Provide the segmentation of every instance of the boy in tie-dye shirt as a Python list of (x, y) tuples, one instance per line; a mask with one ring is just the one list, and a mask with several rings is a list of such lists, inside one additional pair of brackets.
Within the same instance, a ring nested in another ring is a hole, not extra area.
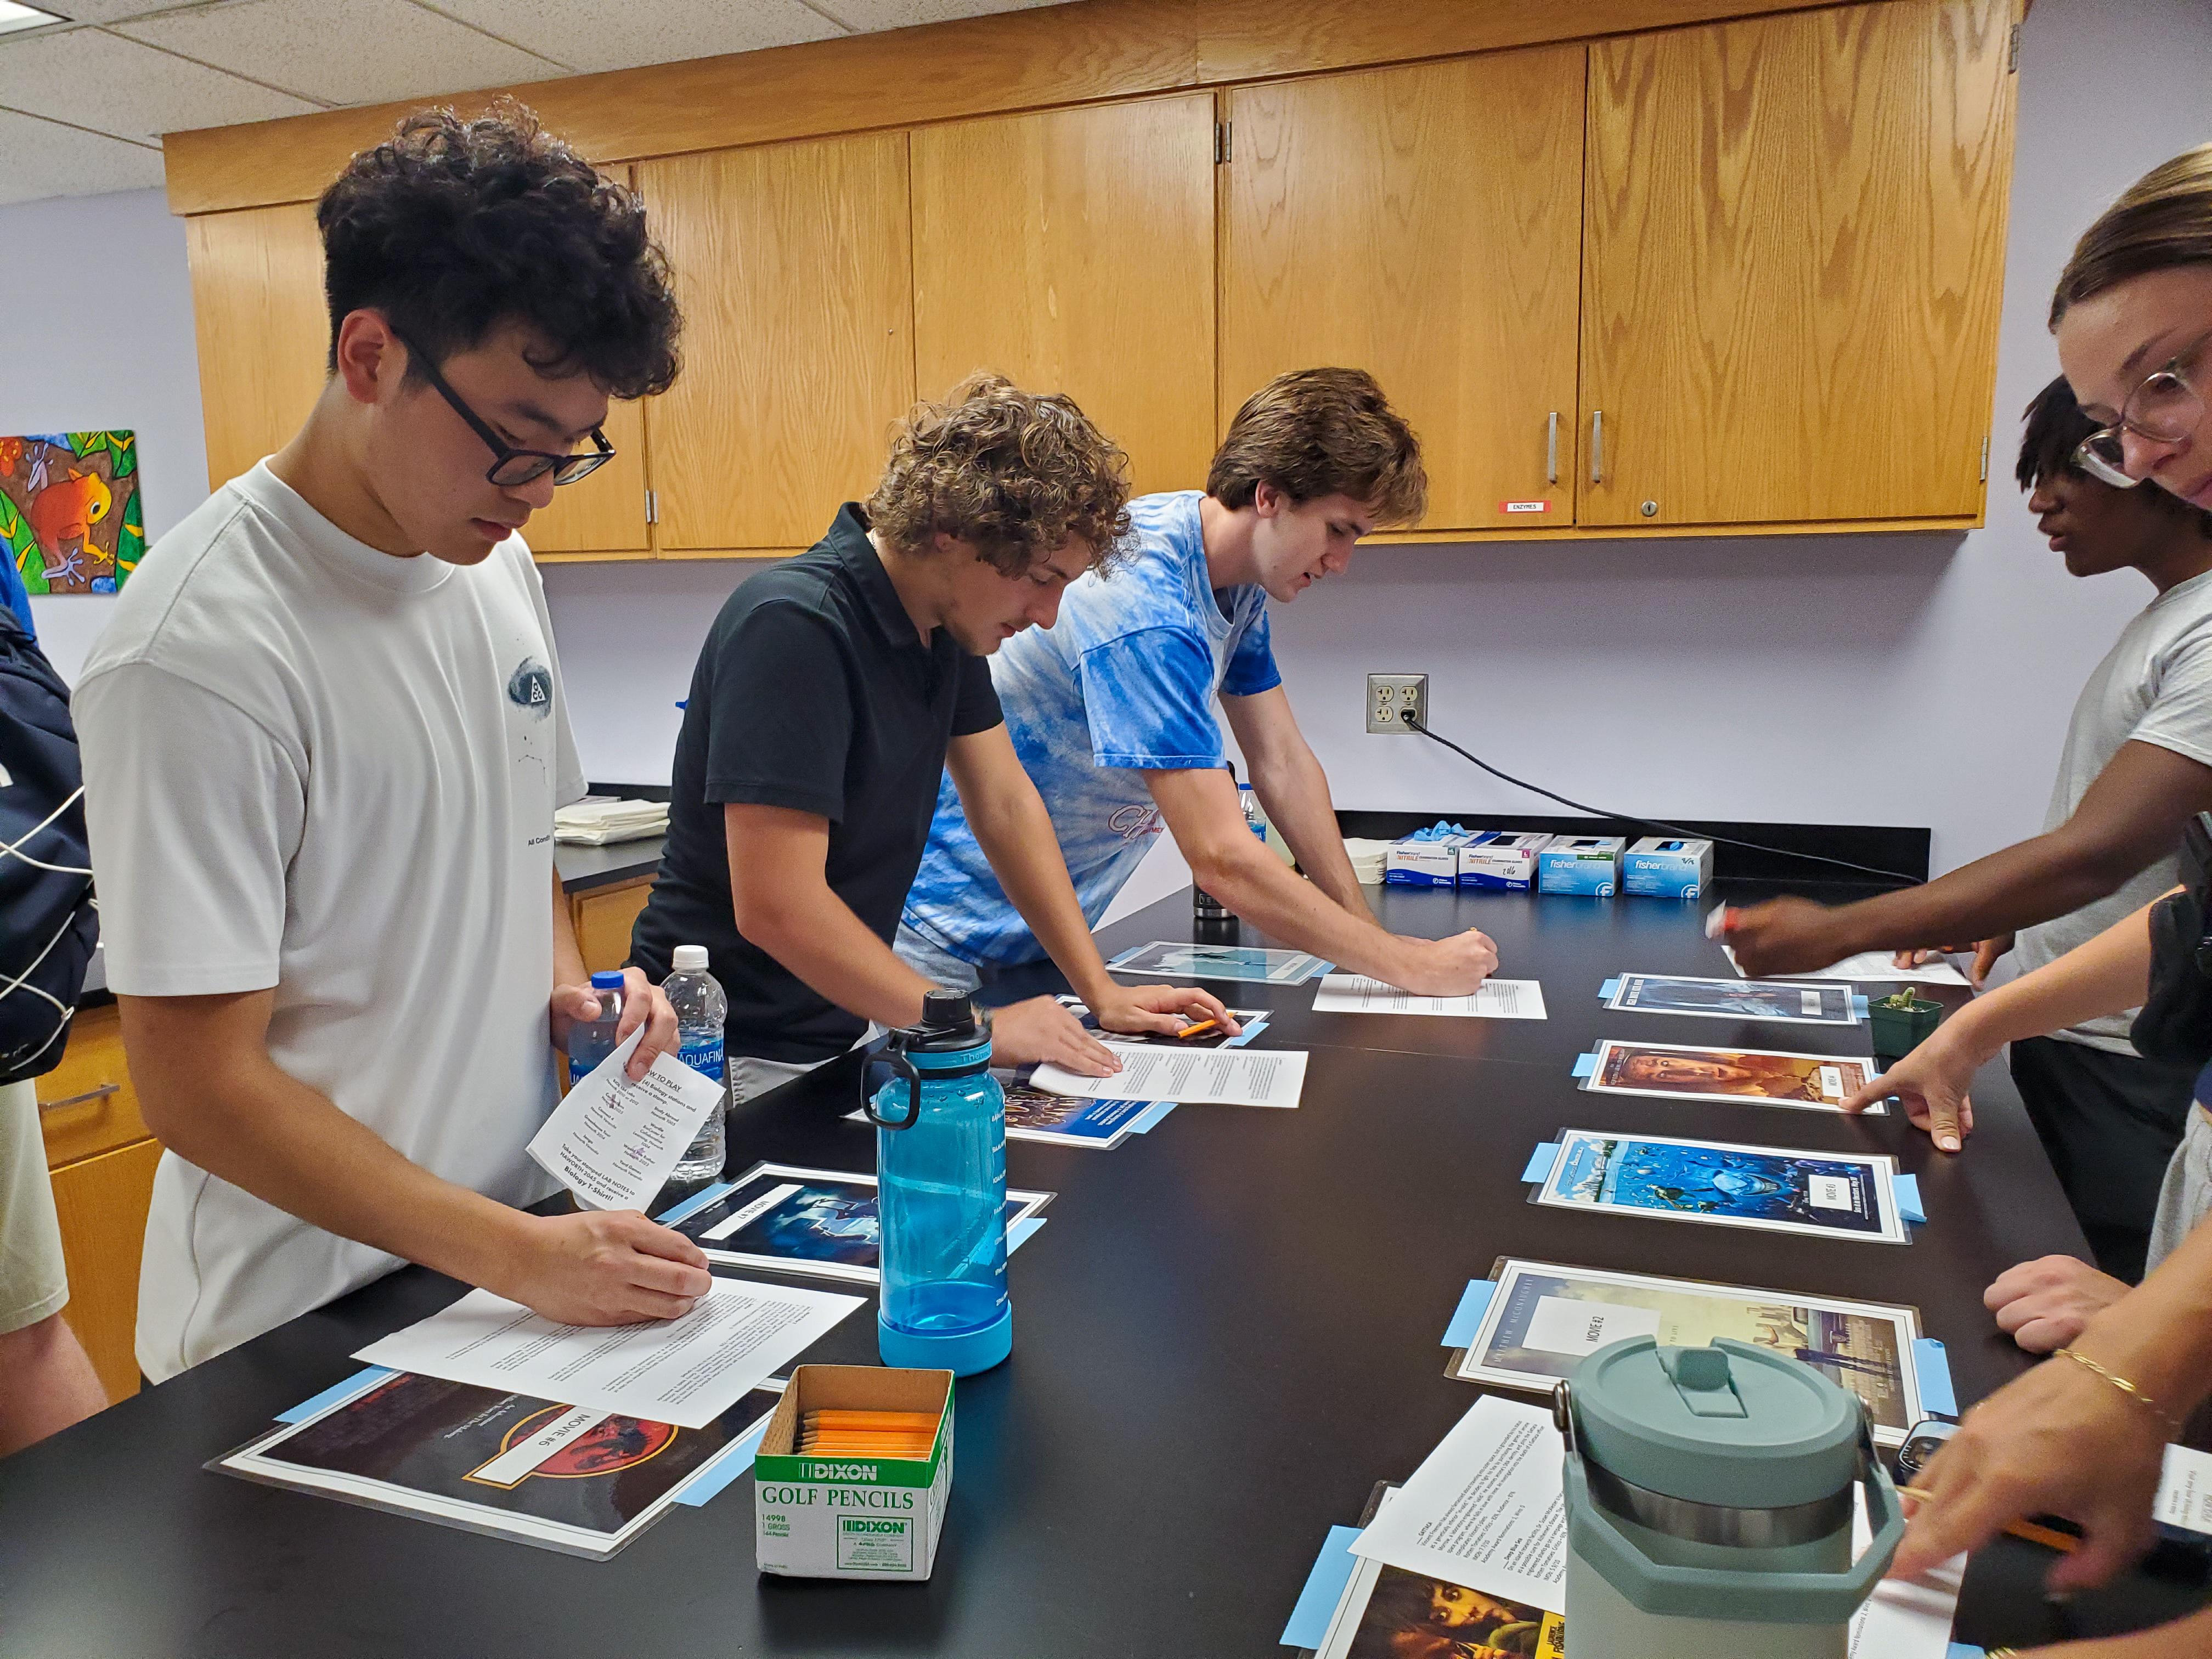
[[(1358, 540), (1382, 523), (1413, 523), (1425, 508), (1425, 479), (1415, 437), (1364, 371), (1317, 368), (1283, 375), (1246, 401), (1213, 460), (1206, 490), (1153, 495), (1130, 503), (1133, 548), (1110, 574), (1090, 572), (1067, 587), (1056, 625), (1010, 639), (989, 661), (1015, 751), (1042, 796), (1085, 915), (1093, 927), (1163, 829), (1172, 831), (1200, 886), (1275, 939), (1422, 994), (1471, 992), (1497, 965), (1491, 941), (1473, 930), (1441, 941), (1391, 935), (1375, 921), (1354, 878), (1334, 820), (1326, 775), (1297, 727), (1269, 647), (1266, 600), (1289, 603), (1312, 583), (1344, 568)], [(998, 969), (1041, 958), (1042, 950), (991, 872), (950, 783), (942, 786), (922, 864), (908, 895), (896, 948), (925, 976), (969, 987)], [(1302, 880), (1249, 832), (1212, 706), (1217, 692), (1263, 806), (1308, 875)]]

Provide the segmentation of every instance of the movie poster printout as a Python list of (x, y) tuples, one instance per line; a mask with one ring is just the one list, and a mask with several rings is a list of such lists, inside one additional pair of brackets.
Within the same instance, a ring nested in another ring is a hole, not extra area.
[[(877, 1179), (875, 1176), (762, 1163), (732, 1182), (730, 1190), (676, 1224), (678, 1230), (699, 1244), (711, 1262), (813, 1275), (870, 1285), (879, 1281), (880, 1238)], [(1045, 1207), (1052, 1194), (1009, 1190), (1004, 1217), (1008, 1227)]]
[(1867, 1404), (1880, 1443), (1897, 1446), (1922, 1413), (1917, 1382), (1911, 1366), (1911, 1343), (1921, 1333), (1914, 1309), (1504, 1258), (1492, 1269), (1497, 1288), (1474, 1337), (1450, 1372), (1464, 1380), (1546, 1394), (1588, 1354), (1612, 1341), (1647, 1334), (1666, 1346), (1703, 1346), (1717, 1337), (1734, 1338), (1799, 1358), (1820, 1370)]
[(240, 1476), (574, 1553), (609, 1556), (654, 1522), (694, 1477), (726, 1455), (736, 1455), (778, 1405), (783, 1383), (771, 1378), (700, 1429), (684, 1428), (411, 1373), (400, 1372), (296, 1424), (288, 1424), (219, 1461), (216, 1467)]
[(1328, 972), (1332, 964), (1304, 951), (1254, 946), (1156, 941), (1123, 951), (1105, 966), (1116, 974), (1294, 984)]
[[(1841, 1102), (1880, 1074), (1870, 1060), (1862, 1057), (1602, 1040), (1597, 1044), (1594, 1067), (1583, 1085), (1595, 1091), (1659, 1097), (1747, 1102), (1808, 1109), (1840, 1110)], [(1870, 1114), (1885, 1114), (1888, 1108), (1879, 1100), (1865, 1109)]]
[[(1229, 1009), (1239, 1029), (1233, 1036), (1224, 1026), (1210, 1020), (1188, 1022), (1183, 1030), (1190, 1034), (1104, 1032), (1099, 1025), (1096, 1014), (1078, 997), (1061, 994), (1055, 1000), (1079, 1019), (1088, 1031), (1116, 1042), (1184, 1050), (1242, 1047), (1265, 1029), (1272, 1012), (1267, 1009)], [(1201, 1025), (1212, 1028), (1201, 1030), (1194, 1029)]]
[[(1355, 1557), (1355, 1568), (1340, 1597), (1315, 1659), (1396, 1659), (1409, 1653), (1449, 1659), (1464, 1643), (1484, 1651), (1538, 1659), (1564, 1659), (1564, 1616), (1532, 1605), (1423, 1574), (1411, 1573), (1369, 1558)], [(1399, 1498), (1401, 1488), (1384, 1490), (1376, 1514), (1378, 1520)]]
[(1611, 1212), (1816, 1237), (1900, 1243), (1909, 1242), (1894, 1197), (1895, 1159), (1886, 1155), (1820, 1152), (1651, 1136), (1632, 1136), (1563, 1129), (1553, 1167), (1536, 1188), (1533, 1200), (1549, 1206)]
[(1054, 1094), (1025, 1082), (1002, 1082), (1006, 1102), (1006, 1133), (1009, 1139), (1107, 1150), (1118, 1146), (1133, 1131), (1133, 1124), (1158, 1102), (1132, 1099), (1097, 1099)]
[(1624, 974), (1613, 981), (1613, 991), (1602, 1006), (1615, 1010), (1741, 1020), (1746, 1019), (1836, 1026), (1860, 1024), (1853, 1000), (1855, 994), (1849, 984), (1793, 984), (1774, 981)]

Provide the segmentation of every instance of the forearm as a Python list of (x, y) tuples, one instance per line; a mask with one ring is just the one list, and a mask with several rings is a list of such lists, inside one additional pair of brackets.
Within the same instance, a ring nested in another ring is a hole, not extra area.
[(1287, 945), (1320, 957), (1347, 970), (1395, 982), (1406, 944), (1376, 924), (1363, 903), (1357, 912), (1346, 908), (1288, 868), (1254, 837), (1243, 835), (1217, 847), (1200, 849), (1191, 860), (1195, 882), (1233, 912)]
[(2127, 1295), (2093, 1317), (2070, 1346), (2109, 1370), (2134, 1382), (2177, 1423), (2212, 1392), (2212, 1227), (2195, 1227), (2170, 1256)]
[(2134, 873), (2112, 856), (2085, 847), (2060, 830), (2001, 850), (1923, 885), (1894, 891), (1841, 908), (1832, 914), (1848, 946), (1843, 954), (1922, 945), (1958, 944), (1996, 936), (2062, 916), (2114, 892)]
[(1299, 752), (1285, 757), (1269, 756), (1252, 763), (1252, 781), (1268, 819), (1290, 848), (1307, 878), (1324, 894), (1355, 915), (1370, 913), (1366, 896), (1356, 880), (1333, 809), (1326, 774), (1310, 750), (1301, 744)]
[(1970, 1046), (1978, 1064), (1995, 1054), (2003, 1044), (2048, 1033), (2139, 1006), (2147, 994), (2151, 954), (2148, 920), (2151, 906), (2145, 906), (2066, 955), (1967, 1005), (1942, 1025), (1950, 1041)]
[(552, 878), (553, 929), (552, 986), (587, 984), (588, 977), (574, 933), (574, 918), (562, 879), (556, 868)]
[(740, 909), (737, 920), (740, 933), (834, 1006), (888, 1027), (906, 1027), (920, 1021), (924, 994), (933, 986), (901, 960), (827, 885), (817, 879), (812, 886)]
[(992, 870), (1012, 903), (1067, 980), (1073, 991), (1091, 1007), (1114, 982), (1106, 972), (1067, 872), (1049, 815), (1034, 788), (1006, 791), (1003, 798), (971, 805), (963, 799), (971, 829)]

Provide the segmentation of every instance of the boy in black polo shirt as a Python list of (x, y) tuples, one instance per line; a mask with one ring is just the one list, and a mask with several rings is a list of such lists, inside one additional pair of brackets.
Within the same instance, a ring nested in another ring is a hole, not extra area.
[[(634, 930), (633, 957), (658, 981), (678, 944), (702, 944), (731, 1000), (726, 1038), (734, 1100), (750, 1099), (854, 1046), (872, 1020), (890, 1027), (915, 1023), (930, 982), (899, 961), (889, 946), (927, 837), (941, 774), (948, 769), (995, 874), (1076, 992), (1110, 1031), (1174, 1031), (1189, 1017), (1229, 1018), (1218, 1001), (1192, 988), (1121, 986), (1103, 970), (1042, 802), (1015, 756), (983, 659), (1026, 626), (1051, 626), (1066, 583), (1110, 560), (1127, 526), (1123, 455), (1067, 398), (1028, 395), (997, 377), (980, 376), (915, 412), (897, 433), (883, 479), (866, 506), (848, 502), (809, 552), (744, 583), (726, 603), (702, 650), (675, 755), (669, 841), (657, 884)], [(1007, 1065), (1045, 1060), (1097, 1077), (1117, 1069), (1111, 1054), (1050, 997), (1040, 997), (997, 1012), (994, 1056)]]

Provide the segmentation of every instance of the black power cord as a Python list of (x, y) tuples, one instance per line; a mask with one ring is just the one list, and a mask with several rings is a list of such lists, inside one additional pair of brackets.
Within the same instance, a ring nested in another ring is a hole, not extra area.
[(1575, 802), (1564, 796), (1507, 774), (1419, 722), (1408, 709), (1400, 709), (1399, 720), (1417, 733), (1435, 741), (1496, 778), (1583, 813), (1598, 817), (1624, 820), (1686, 839), (1700, 839), (1774, 855), (1832, 866), (1903, 882), (1911, 885), (1925, 884), (1923, 878), (1820, 854), (1754, 843), (1632, 814), (1611, 811)]

